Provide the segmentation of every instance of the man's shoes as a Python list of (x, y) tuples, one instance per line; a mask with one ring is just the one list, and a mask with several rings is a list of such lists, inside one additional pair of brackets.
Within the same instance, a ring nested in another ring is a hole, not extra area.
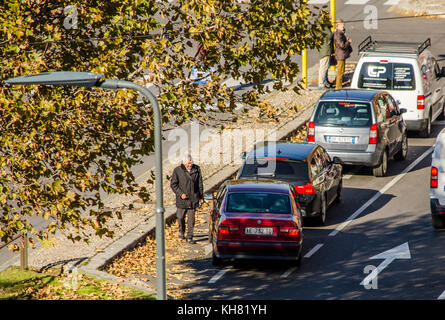
[(328, 82), (327, 82), (325, 83), (324, 84), (324, 88), (330, 89), (331, 88), (332, 88), (336, 86)]
[(179, 234), (179, 239), (184, 240), (185, 238), (184, 234), (182, 233)]
[(187, 238), (186, 241), (187, 243), (192, 244), (196, 244), (196, 241), (191, 238)]

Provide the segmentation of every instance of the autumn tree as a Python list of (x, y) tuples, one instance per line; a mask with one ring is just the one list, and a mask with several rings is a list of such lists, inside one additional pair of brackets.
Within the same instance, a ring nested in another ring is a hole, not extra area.
[[(260, 105), (261, 82), (273, 78), (276, 89), (284, 89), (284, 83), (295, 81), (299, 72), (295, 57), (305, 47), (317, 47), (321, 40), (323, 23), (317, 12), (312, 12), (298, 1), (284, 0), (265, 1), (207, 0), (109, 0), (105, 1), (5, 0), (0, 7), (0, 58), (1, 80), (48, 71), (88, 71), (103, 74), (109, 79), (123, 79), (142, 82), (148, 78), (156, 92), (165, 123), (175, 120), (178, 125), (193, 118), (203, 117), (207, 105), (217, 106), (221, 112), (232, 113), (238, 98), (249, 105)], [(104, 224), (110, 216), (121, 213), (105, 211), (104, 194), (137, 194), (146, 202), (150, 196), (146, 190), (137, 184), (130, 169), (154, 150), (152, 112), (149, 105), (139, 103), (136, 92), (62, 87), (10, 87), (3, 84), (0, 93), (0, 237), (3, 242), (24, 231), (31, 232), (45, 244), (49, 235), (59, 229), (73, 228), (70, 238), (74, 241), (88, 238), (86, 228), (92, 227), (98, 235), (113, 236)], [(256, 85), (239, 98), (223, 82), (230, 77)], [(212, 67), (215, 71), (206, 85), (199, 85), (189, 78), (193, 66), (205, 71)], [(33, 215), (53, 218), (48, 227), (37, 232), (26, 218)], [(198, 60), (195, 54), (199, 43), (206, 49), (205, 57)]]

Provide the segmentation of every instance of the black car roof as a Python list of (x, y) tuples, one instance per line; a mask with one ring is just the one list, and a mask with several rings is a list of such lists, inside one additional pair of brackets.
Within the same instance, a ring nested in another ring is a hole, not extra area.
[(348, 89), (341, 89), (339, 90), (333, 90), (325, 92), (320, 98), (319, 101), (326, 100), (340, 100), (347, 101), (351, 100), (358, 101), (370, 101), (378, 94), (383, 91), (373, 90)]
[(289, 185), (280, 181), (275, 181), (253, 180), (231, 180), (226, 182), (227, 192), (267, 192), (284, 193), (289, 194)]
[(278, 142), (272, 142), (265, 142), (263, 146), (257, 146), (247, 155), (247, 159), (256, 158), (260, 159), (270, 157), (301, 161), (306, 160), (311, 153), (317, 145), (316, 144), (302, 143)]

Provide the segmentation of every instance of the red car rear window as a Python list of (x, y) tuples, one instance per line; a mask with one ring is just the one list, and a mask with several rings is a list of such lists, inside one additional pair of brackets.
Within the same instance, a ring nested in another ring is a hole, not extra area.
[(271, 213), (282, 214), (291, 214), (290, 199), (289, 195), (276, 193), (251, 193), (238, 192), (234, 193), (229, 193), (227, 198), (226, 211), (231, 212)]

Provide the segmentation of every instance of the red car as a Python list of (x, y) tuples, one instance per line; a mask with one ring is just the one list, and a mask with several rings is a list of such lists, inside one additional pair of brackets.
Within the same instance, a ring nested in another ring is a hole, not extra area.
[(293, 260), (299, 265), (301, 261), (301, 257), (303, 238), (302, 218), (294, 188), (284, 182), (270, 181), (231, 180), (224, 183), (220, 188), (216, 196), (212, 196), (213, 200), (213, 207), (210, 218), (209, 239), (213, 246), (212, 264), (220, 265), (224, 259), (270, 259)]

